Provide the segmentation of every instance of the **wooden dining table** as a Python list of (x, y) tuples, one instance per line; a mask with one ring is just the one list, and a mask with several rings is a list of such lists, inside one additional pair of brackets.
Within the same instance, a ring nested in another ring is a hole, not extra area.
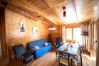
[[(73, 59), (77, 59), (75, 58), (77, 55), (78, 47), (80, 46), (75, 45), (77, 46), (70, 44), (72, 45), (68, 45), (64, 44), (56, 50), (60, 51), (58, 52), (63, 52), (63, 56), (65, 53), (68, 54), (68, 57), (70, 61), (69, 64), (69, 66), (72, 66), (72, 63)], [(80, 59), (81, 61), (80, 66), (82, 66), (82, 58), (80, 54)]]

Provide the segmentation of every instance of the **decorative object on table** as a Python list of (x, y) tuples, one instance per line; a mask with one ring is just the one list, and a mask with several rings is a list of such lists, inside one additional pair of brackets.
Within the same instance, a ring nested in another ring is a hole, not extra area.
[(20, 32), (25, 32), (25, 26), (23, 21), (20, 21), (20, 25), (19, 23), (20, 28)]
[(33, 27), (32, 30), (34, 37), (37, 37), (39, 34), (38, 27)]

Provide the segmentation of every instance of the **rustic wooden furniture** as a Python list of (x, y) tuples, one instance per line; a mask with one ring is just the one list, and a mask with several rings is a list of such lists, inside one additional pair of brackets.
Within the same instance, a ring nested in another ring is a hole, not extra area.
[(34, 57), (33, 58), (33, 54), (26, 52), (26, 51), (22, 44), (18, 45), (17, 45), (13, 47), (14, 54), (17, 61), (19, 61), (23, 64), (26, 64), (32, 61)]

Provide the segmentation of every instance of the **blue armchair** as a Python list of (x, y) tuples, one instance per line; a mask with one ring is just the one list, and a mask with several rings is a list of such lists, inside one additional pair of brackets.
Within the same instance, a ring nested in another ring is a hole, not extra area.
[(33, 54), (27, 53), (25, 49), (22, 44), (18, 45), (17, 45), (13, 47), (13, 49), (16, 60), (22, 62), (24, 64), (26, 64), (33, 60)]

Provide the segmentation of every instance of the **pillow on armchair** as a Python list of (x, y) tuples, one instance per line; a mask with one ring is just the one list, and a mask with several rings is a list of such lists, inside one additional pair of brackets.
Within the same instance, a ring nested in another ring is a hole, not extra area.
[(34, 47), (37, 51), (39, 48), (39, 46), (34, 46)]
[(43, 45), (44, 46), (46, 46), (50, 43), (45, 42)]

